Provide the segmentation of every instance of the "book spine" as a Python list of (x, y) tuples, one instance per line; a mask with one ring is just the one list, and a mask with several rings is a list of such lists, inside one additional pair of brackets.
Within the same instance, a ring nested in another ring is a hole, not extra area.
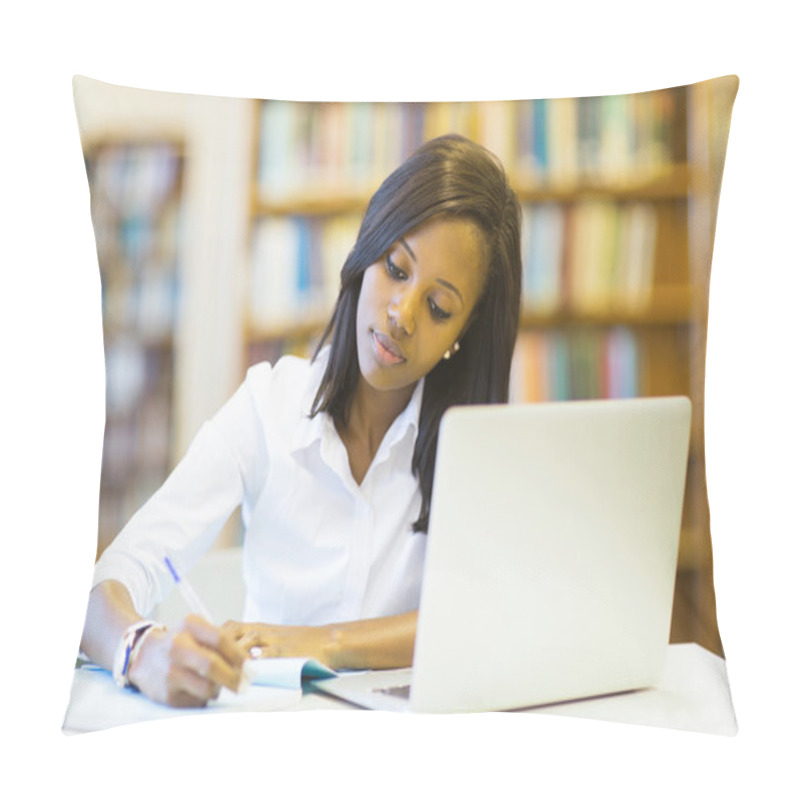
[(548, 136), (548, 100), (534, 100), (532, 104), (532, 132), (533, 136), (532, 149), (533, 158), (532, 163), (535, 178), (546, 182), (548, 174), (550, 146)]

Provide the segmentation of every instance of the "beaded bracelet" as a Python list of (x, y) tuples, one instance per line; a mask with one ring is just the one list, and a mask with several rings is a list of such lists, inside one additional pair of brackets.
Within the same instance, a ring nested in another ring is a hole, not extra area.
[(121, 688), (132, 686), (128, 674), (132, 663), (142, 646), (148, 634), (154, 630), (166, 631), (166, 627), (150, 620), (143, 620), (129, 626), (125, 631), (116, 652), (112, 673), (115, 683)]

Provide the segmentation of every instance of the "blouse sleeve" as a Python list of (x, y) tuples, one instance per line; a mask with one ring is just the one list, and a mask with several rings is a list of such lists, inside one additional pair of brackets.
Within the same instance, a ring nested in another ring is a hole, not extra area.
[(268, 460), (266, 447), (258, 413), (256, 391), (268, 378), (269, 367), (265, 363), (257, 373), (251, 370), (246, 381), (212, 419), (202, 426), (183, 458), (161, 487), (131, 519), (102, 555), (95, 566), (93, 587), (105, 580), (118, 580), (128, 589), (137, 612), (145, 617), (173, 589), (173, 581), (164, 560), (167, 555), (182, 574), (187, 574), (210, 546), (231, 514), (246, 498), (258, 492), (266, 476)]

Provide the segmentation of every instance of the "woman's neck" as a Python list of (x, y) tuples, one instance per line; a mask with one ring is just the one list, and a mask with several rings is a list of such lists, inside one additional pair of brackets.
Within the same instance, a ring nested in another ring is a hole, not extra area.
[(346, 427), (336, 426), (339, 434), (347, 450), (354, 479), (360, 484), (384, 437), (394, 421), (406, 407), (414, 392), (415, 384), (402, 390), (388, 392), (375, 390), (361, 378), (350, 407)]

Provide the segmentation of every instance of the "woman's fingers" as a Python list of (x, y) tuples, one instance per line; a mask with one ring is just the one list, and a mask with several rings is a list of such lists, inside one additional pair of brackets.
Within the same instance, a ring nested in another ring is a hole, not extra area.
[(230, 633), (236, 643), (246, 652), (250, 647), (266, 643), (269, 627), (261, 623), (243, 623), (232, 621), (226, 621), (222, 627), (223, 631)]
[(222, 629), (231, 633), (236, 637), (240, 635), (243, 631), (247, 629), (248, 625), (244, 623), (233, 620), (227, 620), (221, 627)]
[(168, 678), (167, 702), (171, 705), (181, 707), (202, 707), (211, 699), (219, 695), (219, 686), (215, 686), (211, 681), (203, 678), (197, 673), (190, 669), (173, 665)]
[(238, 689), (242, 676), (242, 666), (247, 657), (246, 649), (237, 644), (231, 633), (216, 627), (195, 616), (190, 616), (186, 620), (182, 631), (173, 638), (173, 652), (171, 661), (191, 671), (201, 679), (217, 687), (224, 686), (234, 691)]
[(186, 618), (181, 628), (175, 633), (157, 632), (148, 638), (131, 668), (131, 682), (151, 698), (175, 706), (185, 707), (203, 706), (211, 699), (216, 698), (223, 686), (237, 692), (242, 680), (242, 672), (247, 653), (236, 641), (232, 633), (212, 625), (200, 617), (192, 616)]
[(234, 667), (240, 667), (247, 656), (246, 650), (237, 644), (237, 636), (231, 631), (224, 627), (218, 627), (211, 625), (201, 618), (193, 615), (186, 618), (185, 623), (198, 641), (217, 651)]
[(250, 631), (243, 634), (238, 640), (238, 644), (243, 648), (248, 651), (253, 647), (266, 647), (268, 644), (268, 640), (260, 631)]
[(272, 625), (261, 623), (240, 623), (229, 621), (222, 626), (222, 630), (231, 635), (242, 650), (256, 658), (281, 657), (311, 657), (324, 660), (326, 636), (323, 628), (310, 626)]

